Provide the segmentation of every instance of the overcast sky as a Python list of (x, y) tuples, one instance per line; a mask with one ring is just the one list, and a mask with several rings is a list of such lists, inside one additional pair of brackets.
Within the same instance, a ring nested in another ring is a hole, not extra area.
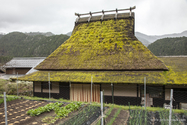
[(26, 32), (51, 32), (55, 34), (65, 34), (73, 30), (74, 24), (76, 17), (74, 13), (84, 13), (104, 10), (121, 9), (136, 6), (135, 13), (135, 31), (137, 31), (149, 35), (158, 35), (174, 33), (179, 33), (187, 29), (187, 0), (0, 0), (0, 33), (7, 33), (15, 31)]

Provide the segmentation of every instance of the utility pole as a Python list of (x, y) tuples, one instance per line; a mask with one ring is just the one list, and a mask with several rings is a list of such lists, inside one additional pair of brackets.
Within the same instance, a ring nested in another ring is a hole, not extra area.
[(144, 77), (144, 106), (146, 110), (146, 77)]
[(5, 125), (8, 125), (7, 116), (7, 109), (6, 96), (6, 92), (4, 92), (4, 103), (5, 115)]
[(105, 125), (103, 124), (104, 122), (103, 109), (103, 92), (101, 90), (101, 125)]
[(18, 71), (17, 74), (17, 81), (16, 79), (17, 87), (17, 97), (18, 95)]
[(171, 93), (170, 98), (170, 107), (169, 120), (169, 125), (171, 125), (172, 112), (172, 107), (173, 95), (173, 89), (171, 89), (171, 91), (170, 95)]

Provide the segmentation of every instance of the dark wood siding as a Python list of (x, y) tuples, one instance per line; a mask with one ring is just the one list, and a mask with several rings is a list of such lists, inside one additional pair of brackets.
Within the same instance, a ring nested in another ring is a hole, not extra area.
[(18, 74), (16, 73), (21, 74), (25, 74), (32, 68), (7, 68), (6, 70), (6, 74)]
[[(51, 91), (51, 98), (52, 98), (60, 99), (58, 98), (68, 99), (69, 101), (70, 97), (70, 90), (69, 83), (59, 83), (59, 93), (52, 93)], [(34, 92), (34, 96), (46, 98), (49, 98), (49, 93), (47, 92), (44, 93), (43, 91), (43, 87), (41, 83), (41, 92)]]
[(60, 94), (60, 97), (64, 99), (68, 99), (69, 101), (70, 97), (70, 88), (69, 83), (59, 83), (59, 87), (60, 91), (59, 90)]
[[(114, 96), (114, 104), (123, 105), (128, 105), (130, 102), (130, 105), (140, 105), (141, 101), (141, 98), (139, 97), (133, 97), (119, 96)], [(104, 102), (107, 103), (112, 103), (112, 96), (104, 96)]]

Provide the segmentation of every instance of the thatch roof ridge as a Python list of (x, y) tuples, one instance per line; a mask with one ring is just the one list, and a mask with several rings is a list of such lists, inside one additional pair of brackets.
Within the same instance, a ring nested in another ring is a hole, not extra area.
[[(101, 19), (102, 15), (92, 16), (91, 18), (89, 16), (87, 17), (83, 17), (79, 18), (77, 22), (76, 23), (77, 26), (79, 23), (88, 23), (88, 21), (88, 19), (90, 23), (91, 22), (98, 21), (104, 21), (108, 20), (115, 19), (115, 14), (107, 14), (105, 15), (104, 15), (102, 20)], [(120, 13), (117, 15), (117, 19), (133, 18), (134, 18), (135, 15), (133, 11), (130, 16), (130, 13)], [(89, 19), (90, 18), (90, 19), (90, 20)]]

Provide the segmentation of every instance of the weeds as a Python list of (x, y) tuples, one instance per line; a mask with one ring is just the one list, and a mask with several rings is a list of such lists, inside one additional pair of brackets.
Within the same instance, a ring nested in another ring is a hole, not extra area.
[[(7, 102), (12, 101), (18, 99), (18, 97), (6, 97), (6, 100)], [(4, 98), (0, 98), (0, 103), (1, 105), (4, 101)]]

